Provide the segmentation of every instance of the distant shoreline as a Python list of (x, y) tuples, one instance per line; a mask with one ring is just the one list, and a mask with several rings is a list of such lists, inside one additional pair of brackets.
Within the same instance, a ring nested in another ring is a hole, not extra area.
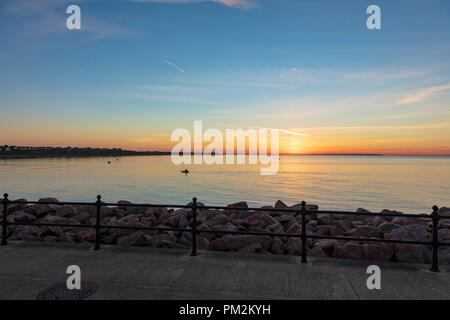
[(147, 152), (143, 151), (115, 150), (72, 150), (68, 151), (64, 150), (17, 150), (19, 151), (0, 152), (0, 159), (23, 159), (46, 158), (63, 158), (106, 157), (138, 156), (153, 156), (170, 155), (170, 152), (148, 151)]
[[(78, 150), (13, 150), (0, 152), (0, 160), (13, 159), (24, 159), (47, 158), (75, 158), (98, 157), (111, 157), (136, 156), (166, 156), (171, 155), (171, 152), (157, 151), (136, 151), (115, 149), (80, 149)], [(373, 157), (379, 157), (390, 156), (390, 155), (376, 154), (281, 154), (278, 156), (350, 156)], [(393, 156), (430, 157), (450, 157), (450, 155), (392, 155)], [(191, 153), (193, 156), (195, 153)]]

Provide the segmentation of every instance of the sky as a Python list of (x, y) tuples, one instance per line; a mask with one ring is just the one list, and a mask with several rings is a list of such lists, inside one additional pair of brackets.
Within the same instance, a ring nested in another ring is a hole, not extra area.
[[(201, 120), (204, 128), (216, 128), (224, 132), (228, 128), (283, 128), (280, 140), (280, 153), (375, 153), (395, 155), (450, 155), (450, 2), (446, 0), (347, 1), (251, 0), (69, 0), (1, 0), (0, 8), (0, 145), (119, 147), (126, 149), (170, 151), (176, 143), (170, 140), (171, 133), (178, 128), (193, 130), (194, 121)], [(367, 7), (373, 3), (381, 7), (381, 30), (370, 30), (366, 27)], [(68, 30), (66, 7), (76, 3), (81, 9), (81, 30)]]

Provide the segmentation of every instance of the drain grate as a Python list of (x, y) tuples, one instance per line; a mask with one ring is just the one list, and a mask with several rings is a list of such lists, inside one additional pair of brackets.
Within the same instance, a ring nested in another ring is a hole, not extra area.
[(80, 300), (85, 298), (93, 294), (97, 289), (97, 284), (91, 281), (81, 282), (81, 289), (77, 290), (78, 289), (69, 290), (65, 284), (58, 284), (50, 287), (40, 292), (37, 297), (38, 300)]

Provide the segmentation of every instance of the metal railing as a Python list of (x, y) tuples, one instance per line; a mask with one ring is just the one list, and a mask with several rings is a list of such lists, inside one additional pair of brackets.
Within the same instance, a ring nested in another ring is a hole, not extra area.
[[(251, 235), (277, 237), (300, 238), (302, 243), (301, 258), (301, 263), (307, 263), (307, 254), (306, 245), (307, 239), (324, 239), (350, 241), (383, 242), (386, 243), (415, 244), (432, 246), (432, 262), (430, 271), (435, 272), (439, 272), (438, 260), (438, 250), (440, 246), (450, 246), (450, 242), (440, 242), (438, 238), (438, 225), (440, 219), (449, 219), (450, 216), (443, 216), (439, 215), (437, 206), (432, 207), (433, 212), (429, 214), (378, 213), (366, 212), (337, 211), (323, 210), (311, 210), (307, 209), (305, 201), (302, 200), (300, 209), (292, 208), (261, 208), (212, 206), (200, 205), (197, 204), (197, 198), (193, 198), (192, 204), (187, 205), (153, 204), (117, 203), (106, 203), (101, 201), (101, 196), (98, 194), (96, 202), (70, 202), (48, 201), (12, 201), (8, 199), (8, 194), (5, 193), (2, 200), (3, 208), (2, 231), (2, 240), (1, 245), (7, 245), (7, 225), (13, 225), (61, 227), (88, 228), (94, 228), (96, 233), (94, 250), (99, 250), (101, 242), (100, 233), (100, 229), (118, 229), (164, 231), (188, 232), (192, 233), (192, 239), (191, 256), (197, 256), (197, 234), (202, 233), (229, 234), (234, 235)], [(337, 236), (311, 235), (306, 232), (306, 216), (309, 214), (345, 215), (393, 217), (424, 218), (432, 220), (432, 241), (396, 240), (390, 239), (359, 237)], [(197, 229), (197, 209), (212, 209), (242, 211), (248, 211), (281, 212), (301, 214), (301, 233), (282, 233), (247, 231), (235, 231), (204, 229)], [(183, 228), (139, 226), (107, 225), (101, 223), (101, 210), (102, 206), (125, 207), (168, 208), (186, 208), (192, 210), (192, 224), (191, 229)], [(30, 222), (10, 222), (7, 220), (8, 212), (8, 206), (12, 204), (69, 205), (88, 205), (96, 207), (96, 217), (95, 224), (73, 224)]]

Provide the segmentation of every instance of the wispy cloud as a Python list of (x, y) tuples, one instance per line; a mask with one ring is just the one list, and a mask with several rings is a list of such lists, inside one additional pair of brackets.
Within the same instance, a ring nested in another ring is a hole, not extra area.
[(179, 71), (183, 73), (185, 72), (184, 70), (168, 60), (164, 60), (164, 62), (168, 64), (170, 66), (171, 66)]
[(296, 132), (289, 130), (277, 128), (271, 128), (252, 126), (241, 126), (229, 124), (219, 123), (216, 125), (231, 128), (239, 128), (258, 129), (265, 129), (278, 130), (283, 133), (291, 135), (306, 137), (310, 135), (304, 133)]
[(450, 84), (444, 84), (444, 85), (428, 87), (420, 90), (401, 99), (398, 103), (399, 105), (404, 104), (409, 104), (423, 101), (427, 99), (431, 96), (433, 95), (450, 89)]
[[(25, 22), (22, 24), (21, 29), (24, 35), (39, 36), (43, 36), (68, 32), (66, 25), (65, 7), (74, 2), (70, 0), (14, 0), (7, 3), (4, 8), (10, 15), (18, 18), (27, 17), (32, 17), (25, 19), (20, 19)], [(129, 29), (122, 24), (110, 22), (113, 19), (106, 19), (91, 14), (85, 16), (82, 8), (81, 14), (82, 18), (82, 25), (81, 32), (88, 34), (95, 39), (108, 38), (116, 36), (129, 36), (135, 34)], [(87, 0), (78, 0), (78, 3), (82, 3), (87, 2)]]
[(203, 2), (215, 2), (220, 3), (229, 7), (244, 9), (248, 9), (253, 8), (257, 6), (255, 2), (250, 0), (129, 0), (127, 1), (134, 2), (143, 2), (141, 3), (148, 2), (158, 3), (179, 4), (183, 4)]

